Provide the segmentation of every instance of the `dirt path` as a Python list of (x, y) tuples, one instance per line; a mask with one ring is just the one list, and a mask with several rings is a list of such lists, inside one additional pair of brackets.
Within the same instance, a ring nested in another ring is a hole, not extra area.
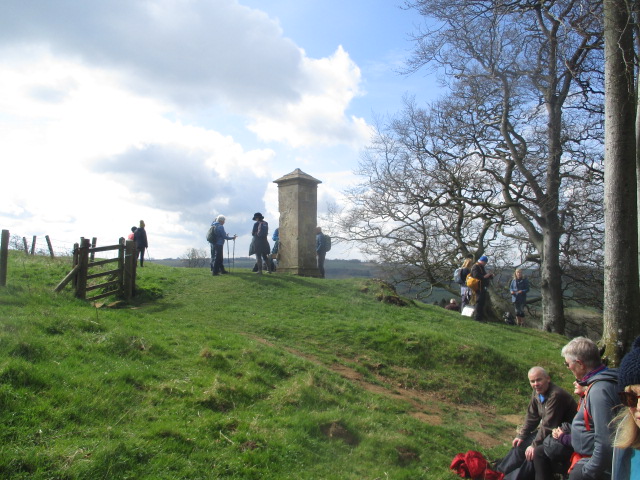
[[(443, 412), (440, 406), (446, 404), (443, 400), (427, 392), (409, 389), (395, 383), (389, 378), (374, 372), (372, 374), (378, 383), (373, 383), (356, 370), (341, 363), (327, 364), (313, 356), (288, 347), (281, 347), (259, 337), (248, 335), (256, 341), (273, 348), (281, 348), (291, 354), (328, 369), (359, 386), (369, 392), (405, 402), (410, 405), (409, 415), (429, 425), (441, 425), (443, 421)], [(474, 441), (484, 448), (491, 448), (511, 441), (515, 435), (517, 424), (522, 421), (522, 417), (513, 415), (499, 416), (489, 408), (470, 406), (454, 406), (457, 410), (457, 415), (465, 417), (465, 421), (472, 429), (465, 432), (465, 436)], [(511, 425), (496, 435), (490, 435), (482, 432), (483, 426), (495, 422), (497, 418)], [(350, 362), (346, 358), (344, 362)]]

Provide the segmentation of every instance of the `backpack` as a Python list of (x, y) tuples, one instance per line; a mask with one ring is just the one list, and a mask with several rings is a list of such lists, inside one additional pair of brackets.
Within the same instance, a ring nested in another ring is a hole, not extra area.
[(258, 228), (256, 234), (257, 237), (266, 238), (268, 235), (268, 223), (264, 221), (260, 221), (258, 225)]
[(469, 274), (466, 279), (466, 286), (472, 290), (474, 292), (479, 292), (481, 287), (481, 280), (479, 279), (474, 278), (471, 274)]
[(465, 283), (463, 279), (462, 278), (462, 268), (457, 268), (454, 272), (453, 277), (453, 281), (461, 285), (462, 285)]
[(214, 243), (216, 242), (217, 232), (217, 224), (212, 224), (214, 225), (211, 225), (208, 231), (206, 236), (206, 240), (210, 243)]
[(323, 234), (323, 240), (325, 253), (331, 250), (331, 243), (332, 241), (330, 236), (325, 234)]

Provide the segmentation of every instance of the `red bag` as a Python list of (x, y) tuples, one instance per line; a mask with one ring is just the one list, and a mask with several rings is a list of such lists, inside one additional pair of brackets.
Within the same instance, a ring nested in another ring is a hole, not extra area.
[(487, 480), (502, 480), (505, 474), (496, 472), (488, 468), (488, 464), (486, 460), (480, 452), (470, 450), (464, 454), (459, 453), (454, 458), (450, 466), (450, 469), (455, 471), (460, 477)]

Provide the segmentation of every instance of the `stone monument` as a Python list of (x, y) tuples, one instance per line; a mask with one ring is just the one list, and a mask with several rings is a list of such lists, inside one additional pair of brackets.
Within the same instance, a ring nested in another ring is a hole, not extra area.
[(320, 273), (317, 267), (315, 230), (317, 225), (317, 186), (322, 182), (303, 172), (299, 168), (273, 182), (278, 185), (279, 221), (279, 250), (277, 272), (305, 276), (319, 277)]

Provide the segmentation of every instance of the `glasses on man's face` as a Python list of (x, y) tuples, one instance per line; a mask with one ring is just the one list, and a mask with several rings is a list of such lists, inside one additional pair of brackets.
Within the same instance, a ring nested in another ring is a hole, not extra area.
[(638, 399), (640, 399), (640, 395), (639, 395), (634, 392), (629, 392), (623, 391), (625, 392), (618, 392), (619, 398), (620, 396), (621, 403), (625, 406), (633, 408), (637, 408), (638, 403)]
[(567, 368), (570, 368), (570, 361), (566, 361), (566, 359), (564, 363)]

